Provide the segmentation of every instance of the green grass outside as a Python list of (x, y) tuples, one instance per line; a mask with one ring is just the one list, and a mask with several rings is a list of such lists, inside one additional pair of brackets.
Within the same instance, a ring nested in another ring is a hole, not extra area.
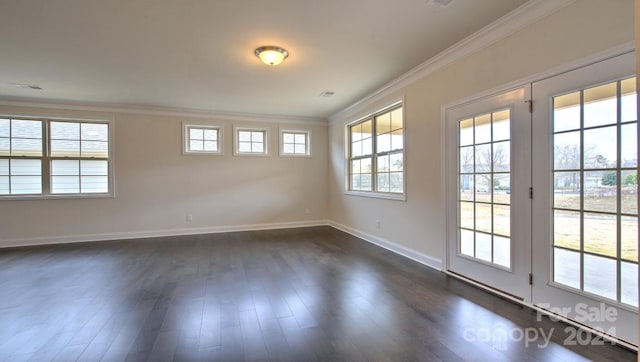
[[(585, 211), (617, 212), (617, 201), (614, 195), (607, 196), (585, 195), (584, 201)], [(557, 208), (580, 210), (580, 195), (575, 193), (567, 194), (556, 193), (554, 201), (554, 206)], [(638, 210), (637, 201), (637, 195), (628, 193), (621, 195), (621, 213), (637, 215)]]
[[(617, 238), (616, 217), (585, 211), (584, 228), (584, 250), (589, 252), (613, 257), (617, 256)], [(576, 250), (580, 250), (580, 218), (578, 212), (567, 212), (558, 210), (554, 214), (554, 245)], [(510, 236), (510, 210), (508, 206), (494, 205), (493, 220), (491, 213), (491, 205), (476, 203), (475, 217), (476, 223), (475, 229), (479, 231), (491, 232), (492, 221), (494, 233), (506, 236)], [(638, 261), (638, 249), (637, 242), (638, 228), (637, 217), (623, 216), (621, 220), (621, 255), (624, 260)], [(585, 208), (589, 207), (589, 211), (616, 211), (616, 196), (585, 196)], [(555, 207), (575, 209), (579, 208), (579, 195), (556, 195)], [(461, 226), (473, 229), (474, 211), (473, 204), (462, 202), (461, 207)], [(622, 195), (622, 209), (624, 213), (635, 214), (637, 210), (636, 195)], [(496, 194), (493, 201), (508, 203), (510, 194)], [(490, 193), (476, 195), (476, 200), (490, 202)], [(462, 199), (469, 199), (468, 195), (464, 195)]]

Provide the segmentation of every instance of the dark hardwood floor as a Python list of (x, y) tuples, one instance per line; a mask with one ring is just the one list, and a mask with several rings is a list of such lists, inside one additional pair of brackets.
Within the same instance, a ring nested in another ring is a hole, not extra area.
[[(0, 250), (0, 361), (161, 361), (234, 360), (311, 361), (315, 360), (426, 361), (509, 361), (636, 360), (636, 354), (615, 345), (564, 346), (566, 325), (545, 320), (537, 321), (535, 312), (499, 298), (474, 287), (329, 227), (217, 234), (20, 248)], [(539, 337), (527, 342), (520, 337), (525, 333), (533, 337)], [(552, 337), (547, 346), (541, 332)]]

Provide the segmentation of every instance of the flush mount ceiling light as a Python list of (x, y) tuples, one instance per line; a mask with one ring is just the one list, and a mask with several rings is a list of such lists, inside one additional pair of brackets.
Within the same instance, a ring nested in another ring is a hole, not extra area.
[(262, 46), (255, 49), (254, 54), (264, 63), (268, 65), (273, 66), (280, 64), (283, 60), (287, 58), (289, 54), (287, 50), (283, 48), (276, 46)]

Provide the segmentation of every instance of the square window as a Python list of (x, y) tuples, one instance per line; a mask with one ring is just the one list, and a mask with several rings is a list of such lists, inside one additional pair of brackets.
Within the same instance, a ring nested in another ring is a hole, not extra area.
[(311, 132), (307, 130), (280, 130), (280, 156), (300, 156), (307, 157), (311, 155), (310, 144), (310, 138)]
[(234, 127), (235, 144), (234, 151), (234, 155), (259, 155), (266, 156), (268, 153), (268, 129), (264, 128), (254, 128)]
[(221, 140), (222, 136), (222, 128), (218, 126), (184, 125), (184, 154), (222, 154), (222, 144)]

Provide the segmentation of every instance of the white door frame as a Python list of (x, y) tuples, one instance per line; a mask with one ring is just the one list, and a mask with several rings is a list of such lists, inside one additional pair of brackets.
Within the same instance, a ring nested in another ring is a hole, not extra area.
[[(600, 52), (533, 75), (516, 80), (512, 82), (447, 103), (441, 106), (441, 133), (440, 137), (441, 143), (441, 209), (444, 215), (448, 215), (450, 206), (447, 195), (451, 186), (447, 184), (447, 165), (445, 157), (446, 153), (446, 110), (466, 104), (482, 98), (490, 97), (515, 88), (520, 87), (589, 65), (634, 51), (636, 45), (636, 41), (630, 41)], [(529, 307), (545, 315), (549, 315), (548, 311), (541, 309), (530, 303), (525, 302), (487, 286), (448, 272), (448, 241), (450, 237), (449, 228), (445, 225), (442, 232), (442, 258), (443, 272), (451, 276), (462, 279), (480, 288), (488, 290), (505, 298)], [(638, 351), (638, 345), (630, 344), (624, 341), (604, 335), (594, 330), (588, 330), (596, 335), (601, 336), (633, 350)], [(584, 328), (584, 326), (562, 316), (554, 315), (556, 319), (579, 328)]]
[[(531, 268), (530, 247), (530, 235), (531, 203), (528, 197), (531, 177), (530, 152), (531, 115), (528, 108), (529, 87), (518, 87), (518, 88), (480, 99), (455, 108), (447, 109), (446, 140), (448, 147), (446, 151), (448, 201), (458, 203), (459, 190), (458, 150), (458, 121), (469, 118), (506, 109), (510, 109), (510, 157), (509, 161), (510, 187), (509, 219), (510, 229), (509, 241), (510, 245), (509, 255), (510, 263), (508, 268), (463, 255), (459, 253), (458, 216), (458, 208), (450, 208), (446, 216), (449, 239), (447, 245), (449, 251), (446, 263), (448, 271), (459, 273), (482, 283), (489, 285), (526, 302), (531, 301), (531, 290), (527, 282)], [(497, 197), (491, 181), (489, 187), (492, 197), (489, 205), (493, 205)], [(492, 235), (478, 232), (474, 235)], [(484, 203), (472, 203), (477, 207)], [(477, 196), (477, 192), (472, 192)]]
[[(551, 184), (553, 151), (550, 142), (552, 111), (550, 97), (556, 94), (560, 94), (601, 84), (632, 76), (635, 69), (635, 56), (631, 53), (608, 59), (597, 63), (535, 83), (533, 96), (538, 108), (534, 113), (533, 136), (537, 143), (533, 153), (533, 186), (539, 196), (533, 199), (533, 238), (532, 259), (540, 262), (532, 264), (536, 280), (533, 287), (533, 303), (546, 308), (550, 307), (570, 317), (586, 319), (583, 323), (616, 335), (632, 343), (637, 343), (638, 332), (636, 322), (629, 326), (629, 319), (637, 319), (637, 310), (585, 292), (580, 292), (553, 281), (551, 256), (553, 247), (550, 242), (553, 238), (551, 232), (552, 216), (548, 213), (552, 210), (551, 199), (552, 191)], [(608, 312), (616, 313), (615, 317), (600, 315), (587, 319), (581, 313), (587, 310), (591, 311), (596, 309), (603, 309)], [(545, 211), (540, 214), (534, 211)], [(584, 306), (588, 304), (588, 309)]]

